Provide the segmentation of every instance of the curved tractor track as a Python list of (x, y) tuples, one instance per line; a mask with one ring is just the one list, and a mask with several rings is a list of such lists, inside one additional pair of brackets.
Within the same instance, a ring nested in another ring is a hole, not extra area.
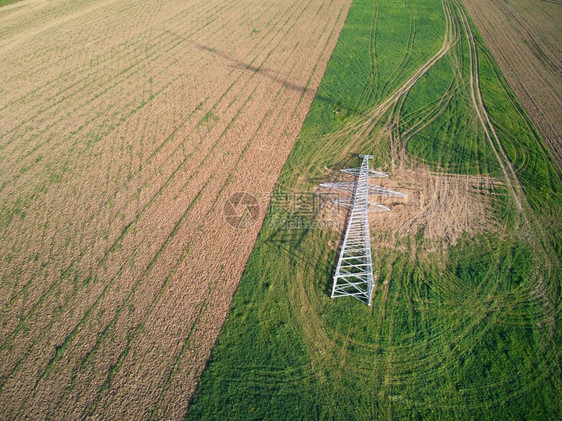
[[(480, 174), (463, 177), (440, 172), (431, 174), (443, 191), (435, 191), (430, 205), (438, 209), (444, 207), (448, 193), (457, 188), (450, 184), (457, 182), (464, 187), (464, 193), (457, 198), (464, 212), (472, 204), (464, 203), (474, 185), (483, 190), (493, 190), (495, 186), (507, 188), (517, 213), (516, 231), (520, 237), (530, 239), (538, 254), (537, 264), (546, 270), (545, 274), (536, 274), (537, 284), (535, 289), (548, 317), (556, 314), (555, 306), (545, 293), (543, 279), (552, 268), (548, 257), (555, 254), (544, 238), (544, 234), (527, 200), (523, 189), (486, 109), (481, 91), (477, 45), (463, 5), (455, 0), (442, 0), (445, 19), (445, 31), (441, 48), (376, 107), (337, 131), (324, 137), (326, 150), (341, 154), (341, 139), (350, 139), (343, 153), (351, 153), (377, 144), (384, 135), (390, 134), (392, 153), (392, 171), (396, 176), (405, 170), (400, 167), (406, 158), (405, 149), (412, 137), (433, 123), (447, 108), (451, 100), (461, 88), (459, 84), (463, 76), (459, 62), (454, 69), (454, 78), (440, 99), (430, 107), (416, 123), (402, 133), (401, 110), (406, 99), (421, 78), (449, 53), (454, 45), (465, 39), (470, 58), (468, 87), (474, 113), (501, 169), (503, 180), (495, 180)], [(313, 285), (302, 282), (297, 290), (291, 292), (293, 307), (300, 310), (298, 316), (312, 356), (311, 367), (320, 367), (317, 371), (318, 378), (330, 385), (325, 387), (335, 396), (344, 392), (337, 387), (351, 371), (357, 376), (375, 376), (391, 390), (393, 386), (415, 385), (421, 390), (432, 385), (423, 379), (432, 378), (442, 367), (469, 356), (471, 352), (494, 326), (499, 313), (516, 311), (518, 303), (525, 301), (532, 292), (527, 290), (515, 291), (503, 297), (494, 281), (473, 295), (499, 296), (492, 304), (482, 303), (479, 310), (456, 310), (459, 323), (447, 326), (450, 337), (455, 339), (456, 345), (451, 353), (443, 353), (438, 356), (426, 354), (428, 349), (442, 341), (443, 330), (432, 326), (432, 330), (440, 333), (430, 337), (424, 336), (423, 341), (393, 342), (392, 332), (380, 333), (372, 343), (354, 341), (328, 324), (321, 315), (323, 303)], [(504, 380), (463, 391), (466, 401), (472, 408), (484, 408), (480, 394), (487, 388), (495, 389), (500, 394), (504, 392), (511, 399), (533, 388), (533, 383), (548, 375), (535, 373), (528, 367), (519, 372), (534, 378), (525, 388), (513, 390), (511, 380)], [(391, 308), (398, 303), (388, 302), (392, 260), (388, 264), (387, 279), (380, 279), (375, 293), (383, 296), (376, 309), (381, 326), (384, 317), (393, 317), (391, 311), (385, 316), (385, 309)], [(440, 289), (444, 296), (464, 294), (461, 280), (453, 273), (436, 275), (443, 282), (432, 286)], [(416, 233), (409, 225), (416, 219), (431, 211), (426, 209), (400, 225), (396, 232)], [(416, 264), (429, 272), (433, 264), (421, 255), (413, 258)], [(333, 378), (326, 380), (322, 367), (345, 367), (345, 372), (333, 369)], [(366, 418), (381, 416), (368, 411), (362, 415)], [(395, 300), (403, 285), (398, 285), (393, 296)], [(314, 261), (321, 257), (310, 254), (307, 259)], [(453, 217), (460, 218), (465, 215), (456, 213)], [(380, 228), (389, 229), (383, 222)]]

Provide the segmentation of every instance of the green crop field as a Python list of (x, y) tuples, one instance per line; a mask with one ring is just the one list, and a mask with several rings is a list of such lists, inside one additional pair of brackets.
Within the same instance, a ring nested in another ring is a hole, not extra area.
[[(236, 294), (230, 312), (187, 415), (187, 419), (541, 419), (562, 418), (560, 335), (562, 230), (562, 172), (514, 96), (459, 0), (355, 0), (301, 133), (278, 182), (277, 191), (310, 192), (339, 169), (358, 165), (357, 153), (374, 154), (374, 166), (399, 179), (402, 172), (424, 167), (437, 177), (493, 180), (480, 189), (475, 187), (469, 199), (484, 204), (486, 217), (478, 231), (466, 227), (452, 240), (429, 235), (427, 224), (421, 223), (413, 231), (371, 230), (376, 284), (371, 308), (351, 298), (329, 299), (341, 230), (321, 229), (310, 223), (323, 216), (302, 216), (275, 207), (269, 212)], [(450, 215), (449, 220), (469, 218), (470, 210)], [(277, 221), (299, 222), (301, 229), (289, 229)], [(446, 193), (437, 206), (448, 207)]]

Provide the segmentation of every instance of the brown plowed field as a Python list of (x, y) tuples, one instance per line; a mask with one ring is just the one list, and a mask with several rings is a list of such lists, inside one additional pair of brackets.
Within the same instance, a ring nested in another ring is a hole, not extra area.
[(321, 1), (153, 0), (30, 0), (0, 8), (0, 278), (0, 413), (2, 418), (69, 419), (84, 417), (120, 419), (182, 418), (229, 308), (231, 299), (257, 235), (266, 202), (261, 200), (260, 220), (248, 229), (234, 229), (223, 219), (223, 205), (234, 191), (247, 191), (263, 198), (272, 188), (299, 131), (341, 29), (351, 0)]
[(547, 142), (558, 162), (562, 164), (562, 121), (560, 114), (562, 107), (562, 25), (562, 2), (552, 0), (512, 0), (508, 2), (504, 0), (464, 0), (467, 9), (487, 44), (507, 81)]

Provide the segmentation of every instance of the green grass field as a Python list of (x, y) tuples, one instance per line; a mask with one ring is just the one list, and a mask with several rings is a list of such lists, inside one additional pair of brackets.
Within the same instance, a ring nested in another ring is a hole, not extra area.
[[(399, 236), (390, 231), (372, 233), (377, 284), (371, 308), (351, 298), (328, 299), (337, 255), (335, 247), (342, 233), (321, 229), (288, 229), (276, 226), (275, 221), (303, 218), (279, 209), (272, 210), (266, 220), (233, 301), (233, 305), (186, 418), (191, 419), (554, 419), (562, 418), (560, 339), (561, 230), (562, 192), (561, 173), (530, 120), (513, 95), (473, 26), (478, 65), (471, 68), (470, 34), (463, 25), (464, 8), (457, 1), (421, 0), (355, 0), (305, 124), (276, 187), (281, 191), (312, 191), (326, 175), (326, 168), (357, 166), (356, 152), (375, 154), (374, 166), (391, 173), (401, 150), (406, 156), (397, 167), (422, 162), (437, 172), (490, 176), (499, 181), (490, 196), (491, 216), (488, 229), (478, 233), (465, 232), (455, 245), (425, 238), (421, 229), (417, 234)], [(472, 102), (470, 74), (478, 76), (484, 104), (500, 140), (500, 161), (485, 134)], [(405, 91), (399, 90), (443, 46), (448, 34), (452, 41), (445, 53)], [(507, 161), (501, 169), (501, 156), (508, 157), (517, 178), (511, 178)], [(509, 180), (517, 184), (510, 195)]]

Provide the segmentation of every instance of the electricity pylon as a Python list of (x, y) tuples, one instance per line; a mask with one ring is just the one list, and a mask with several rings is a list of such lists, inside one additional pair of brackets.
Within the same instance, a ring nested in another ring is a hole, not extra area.
[(358, 155), (363, 159), (361, 167), (341, 170), (346, 173), (357, 176), (356, 182), (325, 183), (321, 184), (322, 187), (332, 188), (353, 193), (351, 199), (339, 199), (337, 203), (351, 209), (349, 218), (335, 273), (331, 297), (351, 296), (364, 302), (370, 306), (374, 287), (369, 225), (369, 210), (386, 211), (391, 209), (376, 202), (369, 202), (369, 195), (393, 196), (406, 197), (403, 193), (393, 191), (382, 187), (369, 185), (369, 177), (388, 177), (387, 174), (369, 169), (369, 160), (373, 155)]

